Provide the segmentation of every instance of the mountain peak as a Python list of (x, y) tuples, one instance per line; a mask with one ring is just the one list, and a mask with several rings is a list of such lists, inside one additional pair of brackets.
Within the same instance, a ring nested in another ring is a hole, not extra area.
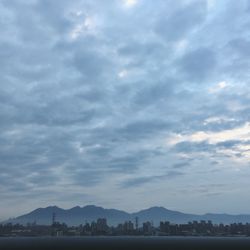
[(55, 205), (53, 206), (49, 206), (44, 209), (61, 209), (57, 206)]
[(91, 205), (87, 205), (82, 208), (84, 209), (94, 209), (97, 210), (95, 209), (100, 209), (104, 210), (104, 208), (99, 206)]
[[(172, 211), (165, 208), (166, 207), (158, 206), (154, 206), (146, 209), (144, 209), (138, 212), (168, 212)], [(173, 210), (172, 212), (174, 212)]]
[(188, 214), (176, 211), (169, 210), (161, 206), (154, 206), (147, 209), (142, 210), (135, 213), (128, 213), (120, 210), (114, 209), (106, 209), (99, 206), (91, 205), (87, 205), (83, 207), (77, 206), (67, 209), (62, 209), (56, 206), (49, 206), (45, 208), (39, 208), (29, 213), (9, 220), (5, 222), (18, 223), (24, 224), (28, 223), (36, 222), (41, 225), (47, 225), (51, 224), (52, 214), (55, 213), (55, 217), (57, 222), (63, 222), (69, 225), (78, 225), (86, 221), (90, 222), (95, 221), (99, 218), (106, 218), (109, 225), (117, 225), (118, 223), (122, 223), (129, 220), (134, 221), (135, 217), (138, 217), (141, 224), (142, 223), (148, 221), (153, 221), (154, 223), (159, 225), (160, 221), (169, 221), (173, 223), (186, 223), (190, 221), (197, 220), (212, 220), (213, 223), (227, 223), (242, 222), (242, 223), (250, 221), (250, 215), (238, 215), (216, 214), (208, 214), (202, 215)]
[(147, 209), (150, 210), (159, 210), (170, 211), (164, 207), (160, 206), (154, 206)]
[(76, 206), (69, 209), (72, 210), (78, 210), (82, 208), (80, 206)]

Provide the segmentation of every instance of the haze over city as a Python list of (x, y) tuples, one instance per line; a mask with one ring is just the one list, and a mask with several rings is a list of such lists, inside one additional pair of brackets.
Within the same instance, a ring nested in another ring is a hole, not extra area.
[(188, 213), (215, 213), (250, 214), (249, 184), (250, 172), (250, 81), (249, 77), (250, 57), (250, 2), (246, 0), (104, 0), (0, 0), (0, 25), (1, 29), (0, 44), (0, 148), (0, 220), (26, 213), (36, 208), (54, 205), (66, 208), (91, 204), (133, 212), (153, 206), (163, 206), (170, 209)]

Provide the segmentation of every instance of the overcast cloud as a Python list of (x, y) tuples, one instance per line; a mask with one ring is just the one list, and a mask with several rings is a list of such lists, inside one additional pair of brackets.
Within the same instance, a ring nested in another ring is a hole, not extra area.
[(1, 202), (0, 219), (16, 216), (36, 208), (54, 204), (66, 208), (91, 204), (133, 211), (156, 205), (187, 212), (198, 213), (213, 212), (250, 213), (249, 186), (250, 168), (250, 59), (250, 5), (248, 0), (179, 0), (77, 0), (73, 1), (59, 0), (0, 0), (0, 70), (0, 196)]

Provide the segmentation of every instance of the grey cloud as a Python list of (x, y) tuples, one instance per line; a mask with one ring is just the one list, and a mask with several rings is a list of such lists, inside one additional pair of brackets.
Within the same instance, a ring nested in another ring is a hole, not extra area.
[(143, 163), (145, 160), (147, 156), (142, 153), (141, 155), (138, 151), (138, 153), (131, 155), (116, 157), (110, 160), (106, 166), (116, 172), (131, 173), (135, 172)]
[[(52, 2), (47, 0), (43, 1), (4, 1), (4, 5), (10, 9), (15, 12), (18, 23), (22, 29), (22, 31), (26, 33), (28, 38), (30, 36), (27, 29), (25, 32), (25, 27), (29, 27), (30, 29), (29, 31), (37, 32), (36, 34), (40, 34), (37, 31), (45, 31), (41, 33), (49, 32), (52, 30), (60, 33), (66, 30), (68, 30), (71, 25), (70, 20), (66, 18), (66, 11), (69, 6), (68, 2), (63, 0), (61, 1), (56, 0)], [(41, 22), (44, 26), (40, 25), (35, 29), (34, 23), (40, 23)], [(29, 22), (29, 20), (33, 20), (35, 22)]]
[(213, 73), (213, 71), (216, 65), (216, 56), (213, 50), (212, 50), (208, 48), (198, 48), (198, 49), (191, 51), (190, 51), (186, 54), (184, 56), (180, 61), (179, 63), (181, 72), (192, 81), (193, 80), (198, 82), (199, 83), (203, 83), (203, 81), (207, 78), (209, 79)]
[(122, 188), (131, 188), (136, 187), (149, 183), (149, 184), (154, 182), (157, 181), (165, 180), (167, 181), (170, 179), (180, 176), (184, 175), (183, 174), (182, 172), (173, 171), (169, 171), (167, 174), (156, 176), (148, 176), (144, 177), (132, 178), (128, 180), (123, 182), (121, 185)]
[(157, 23), (156, 28), (156, 32), (164, 38), (168, 42), (172, 42), (177, 40), (184, 39), (187, 35), (190, 32), (204, 21), (206, 16), (206, 5), (205, 1), (196, 1), (192, 3), (185, 6), (185, 5), (178, 9), (174, 12), (161, 18)]
[(206, 142), (207, 141), (203, 142), (196, 143), (194, 142), (185, 141), (183, 142), (178, 143), (174, 146), (174, 150), (178, 151), (179, 152), (191, 153), (192, 152), (200, 152), (204, 151), (205, 152), (212, 151), (214, 150), (214, 146)]
[(108, 146), (101, 146), (97, 147), (93, 147), (89, 149), (87, 149), (87, 153), (90, 154), (95, 155), (93, 156), (103, 157), (107, 157), (109, 154), (111, 150), (112, 149)]
[(51, 187), (59, 182), (60, 178), (52, 173), (48, 171), (46, 171), (43, 173), (42, 171), (38, 171), (36, 176), (33, 176), (27, 179), (27, 183), (29, 183), (39, 187), (46, 187), (50, 186)]
[(122, 184), (123, 187), (130, 187), (139, 186), (149, 182), (155, 179), (154, 177), (142, 177), (133, 179), (127, 181)]
[[(176, 144), (173, 148), (174, 151), (181, 152), (189, 153), (198, 152), (207, 152), (211, 153), (216, 154), (217, 150), (222, 149), (233, 149), (237, 146), (244, 145), (248, 145), (249, 142), (247, 142), (239, 140), (226, 140), (226, 141), (215, 143), (217, 144), (211, 144), (208, 142), (207, 141), (197, 142), (184, 141)], [(237, 156), (237, 154), (236, 152), (235, 156)], [(240, 155), (240, 154), (238, 155), (239, 157)]]
[(190, 161), (186, 161), (186, 162), (175, 163), (173, 166), (175, 168), (184, 168), (190, 165)]
[(147, 67), (150, 71), (150, 67), (155, 66), (155, 61), (159, 62), (164, 61), (169, 53), (171, 53), (170, 49), (165, 46), (157, 41), (155, 42), (141, 43), (143, 42), (134, 41), (134, 42), (122, 46), (122, 47), (118, 48), (118, 52), (120, 56), (125, 57), (125, 58), (130, 61), (127, 63), (127, 68), (130, 69), (136, 68), (140, 69), (142, 66)]
[(58, 0), (54, 1), (45, 0), (41, 1), (38, 1), (38, 2), (35, 6), (37, 13), (40, 13), (41, 17), (43, 23), (48, 23), (48, 29), (53, 27), (55, 31), (59, 32), (59, 34), (63, 32), (67, 32), (71, 27), (72, 29), (72, 22), (67, 18), (66, 17), (66, 13), (65, 13), (70, 5), (68, 1), (63, 0), (61, 1)]
[(240, 144), (241, 144), (243, 143), (239, 140), (227, 140), (229, 141), (220, 142), (216, 144), (216, 146), (226, 148), (231, 148)]
[(153, 84), (154, 85), (145, 86), (140, 90), (138, 92), (135, 97), (135, 103), (140, 106), (146, 107), (149, 105), (154, 105), (160, 102), (161, 101), (167, 101), (172, 98), (174, 94), (175, 86), (178, 82), (174, 79), (164, 79), (166, 80)]
[(250, 41), (243, 39), (235, 39), (231, 41), (230, 40), (229, 45), (233, 51), (234, 50), (237, 54), (238, 52), (239, 56), (243, 56), (244, 57), (250, 54)]
[(145, 56), (150, 58), (150, 56), (154, 55), (156, 52), (157, 56), (161, 53), (158, 53), (163, 50), (161, 49), (164, 49), (163, 45), (160, 43), (141, 43), (137, 41), (132, 42), (134, 43), (130, 43), (125, 45), (118, 49), (118, 53), (124, 56), (136, 56), (140, 58), (141, 56)]
[(214, 165), (218, 165), (220, 163), (217, 161), (211, 161), (210, 164)]
[(169, 123), (162, 120), (149, 121), (145, 120), (146, 121), (138, 121), (130, 123), (125, 126), (119, 130), (119, 133), (126, 138), (130, 138), (137, 139), (148, 137), (153, 133), (153, 134), (162, 132), (163, 131), (168, 129), (170, 125)]
[(78, 51), (76, 55), (75, 54), (74, 63), (75, 67), (81, 72), (84, 78), (87, 82), (86, 81), (87, 85), (89, 82), (87, 81), (92, 81), (89, 83), (95, 83), (90, 79), (95, 79), (96, 77), (100, 77), (103, 73), (104, 75), (104, 70), (107, 69), (109, 62), (106, 58), (101, 57), (98, 52), (94, 51), (84, 51), (84, 50), (80, 52)]
[(94, 186), (103, 182), (105, 178), (105, 175), (107, 178), (106, 172), (94, 171), (89, 170), (89, 171), (80, 170), (80, 171), (73, 172), (71, 175), (71, 180), (74, 185), (77, 185), (83, 187), (90, 187)]
[(236, 120), (232, 120), (234, 121), (223, 121), (219, 123), (209, 123), (204, 125), (203, 127), (204, 131), (218, 131), (229, 130), (241, 125), (244, 124), (244, 121)]
[(224, 55), (232, 59), (228, 61), (227, 60), (223, 68), (223, 72), (224, 71), (231, 75), (231, 78), (240, 83), (248, 81), (249, 77), (249, 72), (248, 74), (247, 68), (249, 68), (249, 58), (248, 60), (250, 49), (250, 43), (248, 38), (244, 37), (238, 37), (234, 39), (229, 41), (224, 50)]

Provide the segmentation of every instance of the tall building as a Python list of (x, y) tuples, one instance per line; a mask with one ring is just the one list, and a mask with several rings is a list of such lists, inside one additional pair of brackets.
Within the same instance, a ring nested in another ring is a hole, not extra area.
[(52, 214), (52, 225), (54, 225), (56, 221), (56, 213), (54, 211)]
[(138, 231), (139, 225), (139, 218), (137, 216), (135, 219), (135, 225), (136, 231)]
[(146, 221), (148, 222), (144, 222), (143, 225), (143, 233), (149, 235), (151, 235), (153, 232), (153, 227), (151, 223), (152, 222)]
[(99, 218), (97, 219), (96, 228), (98, 233), (106, 233), (108, 231), (108, 227), (106, 218)]
[(130, 221), (126, 221), (123, 225), (123, 231), (125, 234), (129, 234), (133, 233), (134, 229), (134, 224)]

